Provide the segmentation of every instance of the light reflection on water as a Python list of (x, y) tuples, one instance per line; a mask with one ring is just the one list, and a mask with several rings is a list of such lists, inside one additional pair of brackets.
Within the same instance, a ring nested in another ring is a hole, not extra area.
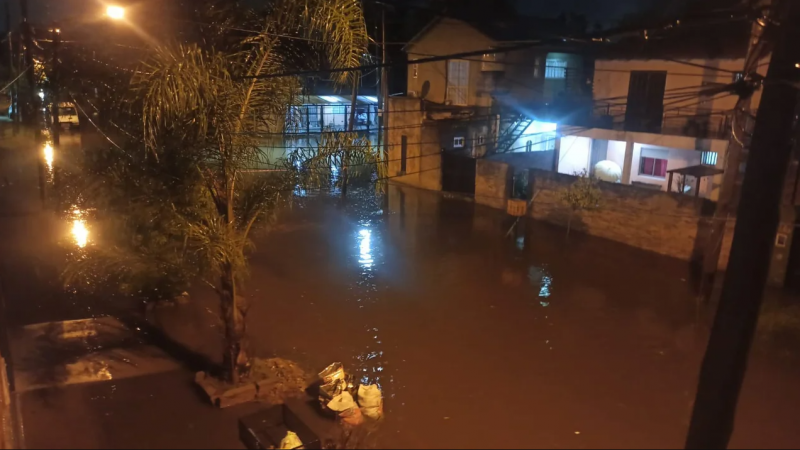
[(87, 226), (86, 221), (83, 217), (83, 212), (79, 209), (73, 210), (73, 215), (71, 233), (75, 244), (80, 248), (85, 248), (89, 242), (89, 230)]
[(359, 264), (365, 269), (372, 269), (374, 261), (372, 254), (372, 232), (368, 229), (361, 229), (358, 234), (359, 246)]
[(43, 153), (44, 159), (47, 166), (48, 171), (52, 173), (54, 161), (54, 150), (53, 146), (49, 143), (47, 143), (44, 148)]

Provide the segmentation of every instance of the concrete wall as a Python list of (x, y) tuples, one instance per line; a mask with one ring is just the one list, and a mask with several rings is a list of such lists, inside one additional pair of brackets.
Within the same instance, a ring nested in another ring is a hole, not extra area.
[[(390, 97), (389, 102), (389, 123), (387, 133), (387, 143), (389, 150), (389, 175), (393, 181), (427, 189), (441, 190), (441, 150), (438, 127), (424, 119), (420, 100), (406, 97)], [(404, 135), (407, 143), (406, 164), (405, 174), (401, 172), (402, 162), (402, 144)]]
[[(625, 104), (627, 100), (631, 71), (667, 71), (665, 97), (686, 92), (697, 92), (696, 86), (717, 84), (727, 84), (733, 81), (731, 73), (683, 64), (665, 60), (617, 60), (597, 60), (595, 64), (594, 85), (594, 99), (598, 107), (600, 103), (606, 102), (617, 104), (611, 111), (615, 123), (621, 125), (624, 120)], [(700, 99), (695, 97), (681, 102), (679, 98), (665, 99), (665, 115), (690, 115), (710, 111), (729, 111), (735, 107), (737, 96), (722, 96), (697, 105)], [(695, 59), (687, 62), (730, 71), (742, 71), (744, 64), (744, 59), (721, 59), (717, 60)], [(761, 98), (761, 91), (755, 91), (752, 100), (752, 109), (757, 109)], [(766, 75), (768, 59), (763, 59), (758, 71), (762, 75)], [(670, 128), (672, 128), (673, 119), (670, 119)]]
[[(709, 218), (713, 214), (714, 202), (683, 195), (672, 194), (624, 185), (600, 182), (598, 186), (602, 194), (601, 208), (593, 211), (584, 211), (573, 217), (572, 226), (573, 230), (608, 239), (664, 255), (686, 260), (698, 259), (704, 251), (707, 241)], [(531, 208), (531, 217), (565, 227), (571, 210), (560, 199), (561, 193), (577, 179), (573, 176), (537, 170), (532, 170), (530, 176), (532, 187), (538, 194)]]
[(476, 163), (475, 198), (476, 203), (496, 208), (505, 210), (507, 202), (510, 195), (511, 185), (511, 180), (513, 176), (513, 171), (509, 165), (505, 163), (478, 159)]
[(536, 168), (534, 169), (552, 170), (554, 166), (555, 151), (547, 151), (523, 153), (511, 153), (495, 154), (487, 157), (488, 160), (507, 163), (517, 170)]
[[(442, 103), (446, 102), (448, 63), (444, 61), (414, 65), (412, 60), (440, 55), (483, 50), (495, 46), (494, 41), (467, 24), (458, 20), (446, 18), (431, 27), (415, 42), (409, 45), (406, 50), (409, 62), (408, 71), (408, 92), (413, 91), (431, 102)], [(491, 96), (478, 94), (484, 84), (480, 61), (469, 61), (469, 83), (468, 106), (491, 106)], [(478, 56), (469, 59), (480, 59)], [(417, 75), (415, 79), (414, 75), (415, 68)]]
[(558, 168), (558, 172), (568, 174), (574, 174), (589, 170), (589, 164), (591, 156), (592, 139), (587, 137), (573, 136), (566, 136), (561, 139), (561, 143)]

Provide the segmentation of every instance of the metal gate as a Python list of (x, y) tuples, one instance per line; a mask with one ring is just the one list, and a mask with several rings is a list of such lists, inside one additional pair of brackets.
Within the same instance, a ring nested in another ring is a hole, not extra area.
[(476, 163), (476, 159), (470, 157), (444, 152), (442, 155), (442, 190), (450, 192), (455, 192), (474, 195), (475, 191)]

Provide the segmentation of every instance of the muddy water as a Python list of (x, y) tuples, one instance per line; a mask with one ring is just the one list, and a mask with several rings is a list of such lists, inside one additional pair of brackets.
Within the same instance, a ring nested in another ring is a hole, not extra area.
[[(706, 334), (697, 327), (694, 295), (686, 264), (612, 243), (576, 234), (567, 239), (564, 230), (531, 223), (521, 239), (505, 238), (509, 224), (503, 214), (458, 200), (445, 200), (434, 194), (393, 188), (387, 202), (376, 201), (371, 195), (354, 196), (345, 207), (330, 199), (308, 199), (285, 218), (283, 224), (259, 241), (246, 294), (252, 303), (248, 327), (256, 353), (290, 357), (318, 370), (333, 361), (342, 361), (365, 381), (379, 383), (386, 397), (387, 420), (382, 429), (382, 447), (677, 447), (683, 444)], [(800, 410), (797, 370), (779, 362), (756, 360), (752, 365), (741, 404), (734, 446), (787, 447), (800, 445), (800, 430), (791, 423)], [(216, 305), (212, 294), (197, 290), (190, 312), (181, 309), (166, 313), (161, 319), (199, 350), (218, 356), (221, 344), (214, 333)]]

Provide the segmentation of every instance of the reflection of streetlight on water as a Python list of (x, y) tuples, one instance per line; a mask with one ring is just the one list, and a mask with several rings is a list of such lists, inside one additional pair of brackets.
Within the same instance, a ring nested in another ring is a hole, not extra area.
[(89, 231), (86, 225), (86, 221), (81, 217), (83, 212), (79, 209), (75, 209), (74, 212), (75, 217), (72, 222), (72, 227), (71, 232), (74, 240), (76, 244), (79, 248), (83, 248), (87, 246), (89, 238)]
[(51, 144), (47, 143), (44, 148), (43, 155), (49, 171), (53, 171), (54, 154), (54, 150)]

